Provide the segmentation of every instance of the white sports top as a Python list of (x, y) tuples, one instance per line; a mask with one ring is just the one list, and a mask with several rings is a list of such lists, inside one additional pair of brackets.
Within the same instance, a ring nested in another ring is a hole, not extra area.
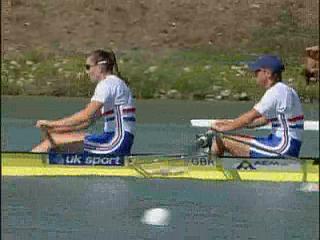
[(261, 99), (254, 107), (259, 113), (267, 118), (272, 124), (272, 133), (279, 137), (284, 138), (293, 138), (297, 140), (302, 141), (303, 128), (304, 122), (304, 116), (300, 100), (295, 90), (280, 81), (266, 91)]
[(104, 117), (104, 132), (114, 132), (125, 131), (129, 132), (133, 134), (134, 132), (136, 119), (135, 116), (135, 111), (134, 100), (132, 96), (131, 92), (125, 82), (115, 75), (108, 75), (105, 79), (100, 81), (97, 85), (93, 96), (90, 101), (96, 101), (100, 102), (104, 104), (101, 110), (101, 113)]

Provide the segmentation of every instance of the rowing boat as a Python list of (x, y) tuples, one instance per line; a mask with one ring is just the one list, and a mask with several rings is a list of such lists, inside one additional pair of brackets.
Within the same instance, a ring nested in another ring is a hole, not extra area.
[(298, 161), (277, 158), (255, 159), (251, 159), (228, 157), (213, 159), (207, 155), (197, 155), (193, 156), (181, 155), (166, 155), (161, 156), (154, 155), (144, 156), (140, 155), (117, 158), (106, 157), (102, 155), (84, 159), (75, 154), (55, 155), (52, 160), (48, 154), (38, 154), (26, 152), (22, 153), (6, 152), (1, 154), (2, 176), (113, 176), (147, 178), (189, 179), (208, 180), (221, 180), (256, 181), (287, 182), (319, 182), (319, 159), (301, 159)]

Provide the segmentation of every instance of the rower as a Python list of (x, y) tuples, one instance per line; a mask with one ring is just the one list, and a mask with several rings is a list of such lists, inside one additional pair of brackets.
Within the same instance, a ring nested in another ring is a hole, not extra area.
[[(265, 125), (271, 122), (272, 126), (271, 133), (267, 136), (259, 137), (245, 136), (237, 135), (228, 138), (218, 134), (212, 143), (212, 152), (221, 157), (226, 152), (230, 153), (234, 156), (253, 157), (269, 157), (282, 155), (287, 156), (298, 157), (301, 148), (303, 131), (304, 117), (300, 100), (298, 95), (294, 89), (282, 82), (282, 71), (284, 71), (284, 66), (281, 60), (278, 56), (270, 55), (263, 55), (257, 59), (254, 63), (249, 64), (249, 68), (255, 75), (257, 84), (267, 90), (258, 103), (249, 111), (232, 120), (217, 120), (212, 123), (212, 129), (221, 132), (230, 131), (240, 129), (245, 127), (249, 128), (253, 128)], [(239, 140), (235, 142), (232, 138)]]
[[(90, 153), (97, 153), (115, 155), (129, 155), (133, 144), (135, 123), (135, 111), (134, 100), (130, 89), (119, 73), (115, 55), (112, 51), (96, 50), (89, 55), (86, 61), (86, 71), (92, 81), (97, 83), (94, 93), (89, 104), (82, 110), (68, 117), (54, 121), (44, 120), (37, 121), (36, 126), (39, 128), (46, 128), (48, 132), (47, 138), (31, 150), (34, 152), (48, 152), (55, 146), (81, 142), (83, 151)], [(104, 117), (104, 126), (103, 133), (99, 134), (86, 134), (83, 130), (99, 117)]]

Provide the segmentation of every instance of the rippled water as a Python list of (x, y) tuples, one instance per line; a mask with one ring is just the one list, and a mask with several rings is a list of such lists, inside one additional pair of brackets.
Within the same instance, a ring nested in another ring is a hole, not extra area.
[[(217, 182), (181, 180), (154, 180), (110, 177), (3, 177), (2, 182), (2, 239), (9, 239), (309, 239), (319, 239), (319, 194), (299, 191), (300, 185), (292, 183), (271, 183)], [(134, 152), (164, 152), (168, 153), (189, 151), (193, 143), (194, 136), (199, 130), (190, 128), (189, 123), (190, 118), (232, 117), (249, 108), (253, 103), (215, 103), (180, 101), (138, 101), (138, 121), (137, 134)], [(57, 118), (80, 108), (87, 100), (82, 99), (48, 98), (5, 98), (2, 102), (2, 145), (8, 150), (27, 150), (39, 141), (39, 132), (32, 126), (36, 118)], [(145, 209), (165, 206), (171, 213), (171, 220), (168, 226), (158, 227), (144, 224), (140, 221)], [(319, 155), (319, 133), (307, 132), (301, 155)], [(308, 119), (317, 119), (319, 106), (308, 105), (304, 107)], [(95, 128), (102, 127), (98, 124)]]

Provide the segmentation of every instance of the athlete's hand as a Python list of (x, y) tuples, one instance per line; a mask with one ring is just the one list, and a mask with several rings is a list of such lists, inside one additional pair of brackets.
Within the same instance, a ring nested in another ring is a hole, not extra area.
[(223, 126), (224, 126), (223, 122), (217, 121), (216, 121), (212, 123), (211, 127), (214, 131), (215, 130), (219, 132), (223, 131)]
[(50, 128), (54, 127), (52, 125), (52, 121), (46, 120), (38, 120), (36, 124), (36, 127), (39, 128)]
[(229, 130), (229, 126), (228, 126), (231, 121), (229, 120), (217, 120), (213, 122), (211, 126), (212, 129), (217, 131), (220, 132), (228, 131)]

